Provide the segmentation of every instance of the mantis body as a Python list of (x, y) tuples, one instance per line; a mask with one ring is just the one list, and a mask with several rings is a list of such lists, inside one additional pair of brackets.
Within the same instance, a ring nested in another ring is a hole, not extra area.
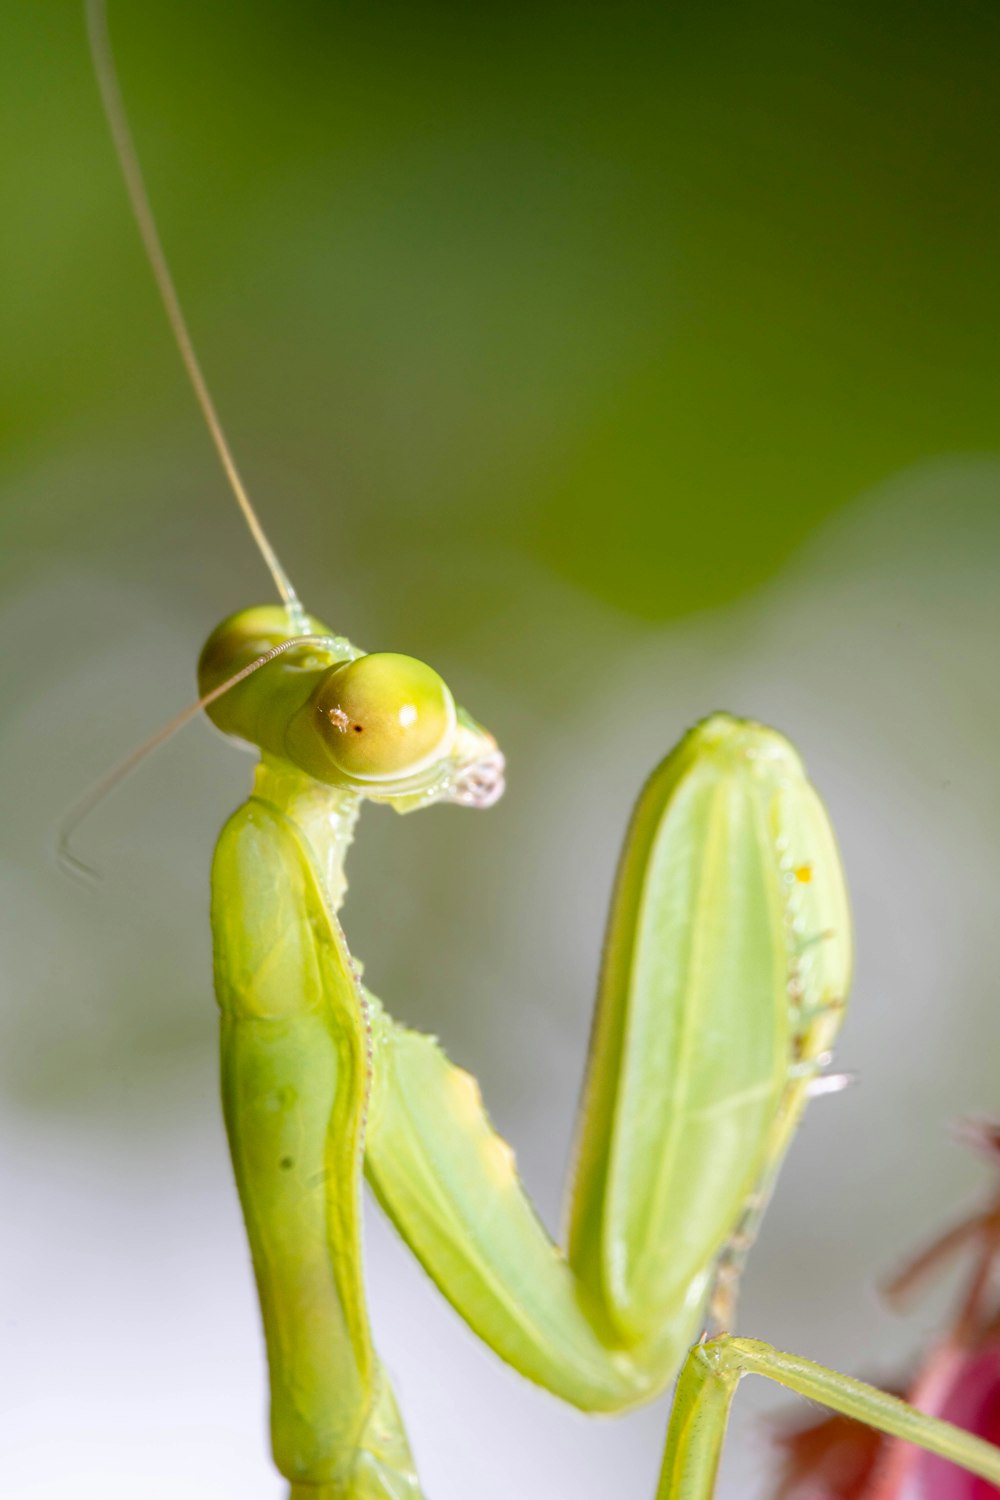
[[(199, 368), (154, 225), (113, 74), (102, 0), (87, 0), (95, 61), (135, 211), (180, 347), (221, 458), (284, 601), (231, 615), (209, 637), (199, 663), (200, 702), (220, 729), (261, 751), (253, 793), (222, 830), (212, 872), (212, 914), (225, 1118), (259, 1291), (270, 1373), (273, 1455), (296, 1500), (418, 1500), (422, 1493), (391, 1385), (374, 1349), (367, 1315), (360, 1226), (363, 1175), (411, 1250), (472, 1329), (517, 1371), (584, 1411), (619, 1412), (659, 1394), (681, 1370), (658, 1492), (659, 1500), (709, 1500), (731, 1400), (740, 1376), (758, 1372), (884, 1430), (912, 1439), (1000, 1483), (1000, 1456), (990, 1447), (864, 1385), (730, 1333), (739, 1270), (807, 1097), (818, 1086), (844, 1012), (851, 967), (850, 915), (831, 824), (792, 746), (775, 730), (717, 713), (694, 728), (652, 774), (638, 799), (623, 849), (610, 913), (567, 1203), (564, 1246), (549, 1238), (518, 1179), (511, 1150), (491, 1127), (473, 1077), (452, 1065), (434, 1040), (399, 1026), (362, 983), (339, 920), (348, 852), (364, 800), (410, 812), (441, 801), (485, 809), (503, 792), (503, 759), (492, 736), (459, 706), (437, 672), (408, 656), (362, 652), (303, 610), (250, 505)], [(708, 1317), (716, 1336), (692, 1346)]]

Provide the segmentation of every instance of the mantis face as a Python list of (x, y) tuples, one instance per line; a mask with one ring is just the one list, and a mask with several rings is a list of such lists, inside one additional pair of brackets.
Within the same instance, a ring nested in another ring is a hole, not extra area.
[(289, 762), (319, 782), (407, 811), (442, 800), (472, 807), (490, 807), (504, 792), (504, 760), (494, 738), (458, 706), (440, 674), (414, 657), (390, 652), (363, 653), (311, 616), (305, 619), (306, 634), (296, 630), (282, 606), (258, 606), (228, 617), (211, 635), (199, 659), (199, 691), (208, 694), (270, 653), (276, 653), (206, 707), (210, 718), (219, 728)]

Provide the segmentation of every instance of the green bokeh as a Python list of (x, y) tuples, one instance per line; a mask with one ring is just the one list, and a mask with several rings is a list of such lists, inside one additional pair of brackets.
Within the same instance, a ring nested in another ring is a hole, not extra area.
[[(821, 517), (882, 478), (933, 453), (989, 448), (998, 430), (1000, 283), (997, 273), (1000, 13), (990, 4), (366, 6), (224, 0), (181, 6), (112, 4), (124, 85), (169, 250), (209, 372), (252, 483), (282, 483), (278, 541), (312, 589), (327, 588), (342, 550), (495, 549), (528, 555), (631, 613), (655, 620), (730, 598), (776, 569)], [(7, 19), (2, 88), (5, 323), (2, 379), (6, 465), (17, 468), (67, 433), (140, 431), (174, 407), (179, 432), (194, 424), (126, 211), (91, 79), (77, 6), (18, 7)], [(399, 615), (444, 620), (485, 607), (461, 568), (429, 600), (400, 580)], [(104, 551), (143, 499), (107, 486), (74, 521)], [(14, 538), (38, 545), (38, 515), (13, 515)]]

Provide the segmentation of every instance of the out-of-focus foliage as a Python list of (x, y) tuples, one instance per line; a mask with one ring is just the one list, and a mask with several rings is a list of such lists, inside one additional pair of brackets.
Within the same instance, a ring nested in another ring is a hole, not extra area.
[[(357, 548), (499, 547), (530, 555), (628, 611), (657, 620), (733, 596), (777, 568), (821, 517), (888, 473), (938, 452), (989, 446), (998, 408), (1000, 93), (1000, 17), (983, 4), (381, 5), (223, 0), (184, 6), (111, 4), (125, 88), (167, 240), (208, 367), (251, 473), (279, 484), (286, 536), (308, 532), (317, 588), (348, 537)], [(5, 463), (17, 466), (67, 434), (141, 430), (158, 404), (186, 402), (126, 213), (92, 83), (76, 5), (13, 7), (5, 28), (3, 104), (5, 236), (3, 242)], [(87, 520), (131, 531), (140, 495), (105, 482)], [(460, 574), (433, 595), (437, 619), (486, 607)], [(429, 610), (417, 577), (397, 594), (400, 611)], [(38, 516), (21, 517), (16, 535), (34, 541)]]

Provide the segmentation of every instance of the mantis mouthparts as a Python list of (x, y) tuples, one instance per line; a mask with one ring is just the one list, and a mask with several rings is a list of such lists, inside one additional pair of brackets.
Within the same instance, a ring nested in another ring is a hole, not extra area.
[(494, 748), (470, 764), (462, 768), (456, 776), (450, 800), (462, 806), (485, 809), (495, 804), (503, 794), (505, 787), (505, 757), (498, 748)]

